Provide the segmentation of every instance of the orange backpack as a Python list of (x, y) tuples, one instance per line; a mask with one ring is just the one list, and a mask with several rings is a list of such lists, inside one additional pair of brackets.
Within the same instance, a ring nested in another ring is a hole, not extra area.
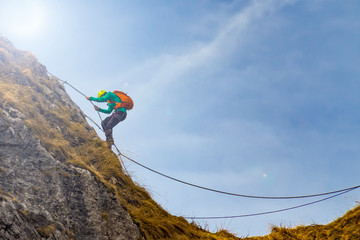
[(134, 104), (132, 99), (125, 93), (121, 91), (116, 90), (112, 93), (114, 93), (120, 98), (122, 102), (121, 103), (117, 103), (114, 109), (118, 109), (122, 107), (123, 107), (128, 110), (131, 110), (133, 108)]

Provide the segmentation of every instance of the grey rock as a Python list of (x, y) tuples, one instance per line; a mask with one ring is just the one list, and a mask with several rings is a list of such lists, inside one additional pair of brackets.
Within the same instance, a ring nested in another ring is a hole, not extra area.
[[(25, 239), (70, 239), (89, 240), (104, 239), (135, 240), (144, 238), (139, 228), (134, 222), (113, 193), (109, 189), (87, 170), (73, 166), (51, 155), (36, 137), (32, 133), (25, 123), (27, 116), (19, 109), (0, 97), (0, 240)], [(33, 55), (18, 50), (6, 39), (0, 35), (0, 78), (0, 82), (29, 86), (46, 98), (45, 105), (52, 109), (58, 109), (60, 104), (69, 108), (71, 112), (71, 121), (78, 122), (84, 122), (84, 127), (90, 132), (94, 130), (87, 125), (82, 112), (71, 100), (65, 91), (64, 87), (53, 78), (48, 76), (45, 66), (40, 64)], [(46, 109), (42, 109), (40, 104), (36, 105), (36, 94), (32, 98), (34, 104), (28, 106), (46, 116), (52, 116)], [(62, 131), (61, 124), (54, 122), (54, 129)], [(27, 76), (30, 71), (32, 77)]]

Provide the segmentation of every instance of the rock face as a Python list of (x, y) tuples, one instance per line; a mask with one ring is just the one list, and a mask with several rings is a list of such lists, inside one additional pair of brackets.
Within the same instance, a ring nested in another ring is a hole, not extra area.
[[(17, 50), (10, 42), (0, 35), (0, 239), (121, 239), (126, 240), (144, 239), (140, 230), (113, 192), (94, 176), (94, 172), (67, 162), (68, 153), (57, 149), (51, 150), (51, 145), (38, 138), (33, 129), (29, 127), (29, 120), (36, 122), (36, 115), (31, 116), (32, 112), (42, 116), (39, 122), (47, 120), (54, 130), (69, 140), (75, 146), (79, 146), (84, 140), (73, 135), (64, 128), (60, 117), (54, 116), (53, 112), (59, 111), (65, 107), (69, 109), (69, 117), (73, 122), (86, 123), (80, 111), (67, 95), (64, 89), (60, 84), (48, 77), (46, 68), (38, 62), (34, 56), (28, 53)], [(27, 96), (31, 101), (22, 98), (20, 92), (28, 89), (37, 93)], [(44, 137), (49, 130), (42, 123), (42, 129)], [(87, 125), (84, 130), (90, 133), (94, 131)], [(51, 87), (44, 83), (51, 82)], [(33, 111), (24, 111), (31, 108)], [(40, 100), (40, 95), (45, 98)]]
[(6, 239), (39, 239), (43, 237), (50, 237), (50, 239), (68, 239), (72, 236), (78, 239), (133, 239), (140, 239), (140, 234), (138, 228), (132, 221), (128, 213), (122, 208), (114, 194), (108, 192), (106, 188), (93, 177), (88, 171), (63, 164), (55, 159), (40, 145), (39, 141), (35, 139), (29, 134), (29, 130), (24, 126), (12, 111), (12, 118), (9, 112), (9, 117), (0, 119), (0, 156), (1, 172), (0, 181), (1, 185), (0, 210), (0, 235)]

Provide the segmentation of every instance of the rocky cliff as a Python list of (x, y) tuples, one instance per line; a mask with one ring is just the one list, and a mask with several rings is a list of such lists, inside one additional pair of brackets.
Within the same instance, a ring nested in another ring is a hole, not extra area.
[[(63, 139), (67, 139), (75, 146), (79, 146), (88, 140), (81, 139), (65, 127), (62, 122), (67, 121), (83, 128), (90, 135), (94, 134), (90, 127), (86, 125), (84, 118), (67, 95), (63, 87), (47, 76), (46, 68), (37, 62), (34, 56), (28, 53), (16, 50), (6, 39), (0, 38), (0, 47), (0, 154), (0, 239), (39, 239), (43, 238), (56, 239), (143, 239), (141, 232), (128, 213), (122, 206), (115, 195), (89, 171), (68, 163), (67, 158), (71, 155), (61, 148)], [(56, 114), (67, 108), (69, 112), (62, 118)], [(60, 144), (46, 142), (46, 137), (52, 138)], [(64, 135), (61, 139), (56, 139), (57, 135)]]
[(82, 112), (71, 100), (60, 83), (48, 75), (45, 67), (30, 53), (18, 50), (5, 38), (0, 35), (0, 239), (170, 239), (239, 239), (225, 231), (220, 231), (215, 234), (206, 231), (180, 217), (172, 216), (154, 201), (145, 189), (137, 185), (124, 173), (117, 157), (111, 150), (106, 149), (94, 130), (88, 125)]

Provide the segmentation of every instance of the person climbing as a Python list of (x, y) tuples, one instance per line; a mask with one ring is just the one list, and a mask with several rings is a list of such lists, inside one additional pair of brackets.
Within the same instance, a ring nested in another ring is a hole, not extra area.
[(113, 136), (112, 132), (114, 127), (120, 122), (126, 119), (127, 115), (127, 110), (131, 110), (133, 107), (133, 101), (126, 93), (116, 90), (113, 92), (107, 92), (104, 90), (100, 90), (97, 98), (93, 97), (86, 96), (86, 99), (97, 102), (108, 102), (108, 109), (102, 109), (95, 105), (94, 107), (96, 111), (102, 112), (108, 114), (110, 114), (113, 110), (114, 112), (112, 115), (104, 119), (101, 123), (103, 129), (105, 133), (107, 146), (110, 150), (114, 143)]

